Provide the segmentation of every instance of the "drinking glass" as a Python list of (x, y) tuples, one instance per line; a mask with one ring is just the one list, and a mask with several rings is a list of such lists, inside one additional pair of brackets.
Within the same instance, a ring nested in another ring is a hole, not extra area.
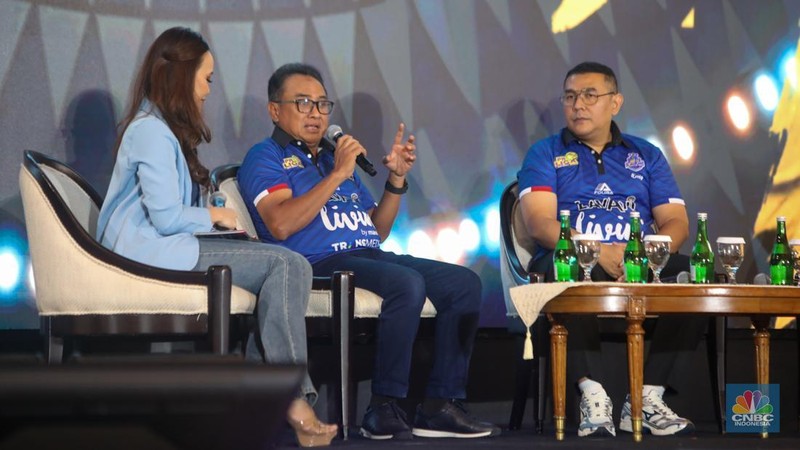
[(579, 234), (572, 237), (575, 247), (579, 264), (584, 273), (584, 281), (591, 281), (591, 271), (599, 259), (601, 242), (599, 236), (584, 234)]
[(717, 248), (719, 257), (724, 269), (726, 270), (730, 284), (736, 284), (736, 273), (744, 258), (744, 248), (745, 240), (741, 237), (719, 237), (717, 240)]
[(800, 239), (793, 239), (789, 241), (789, 245), (792, 251), (792, 255), (794, 266), (794, 273), (793, 284), (796, 286), (800, 286)]
[(661, 283), (660, 274), (668, 261), (670, 256), (671, 244), (671, 237), (666, 235), (648, 235), (644, 237), (645, 254), (648, 258), (648, 264), (654, 275), (653, 279), (653, 283)]

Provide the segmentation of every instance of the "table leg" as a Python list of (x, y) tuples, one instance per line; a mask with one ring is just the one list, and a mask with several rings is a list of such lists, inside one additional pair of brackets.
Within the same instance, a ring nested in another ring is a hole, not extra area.
[(552, 315), (547, 315), (551, 325), (550, 335), (551, 337), (551, 361), (553, 388), (554, 414), (554, 418), (557, 440), (564, 440), (565, 431), (565, 417), (566, 369), (567, 331), (560, 317)]
[(629, 299), (627, 323), (627, 327), (628, 365), (631, 407), (631, 415), (633, 436), (634, 442), (641, 442), (642, 438), (642, 396), (643, 374), (644, 344), (644, 331), (642, 325), (645, 317), (644, 304), (644, 299), (633, 297)]
[[(761, 385), (769, 384), (769, 355), (770, 339), (769, 326), (770, 318), (766, 316), (752, 316), (751, 320), (755, 330), (754, 334), (755, 354), (756, 376), (757, 384)], [(761, 438), (768, 438), (768, 432), (761, 432)]]

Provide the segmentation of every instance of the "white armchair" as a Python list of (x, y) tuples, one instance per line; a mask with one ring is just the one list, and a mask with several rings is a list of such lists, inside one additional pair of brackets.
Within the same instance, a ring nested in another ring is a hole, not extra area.
[(204, 272), (166, 270), (138, 263), (123, 257), (102, 246), (94, 237), (101, 198), (83, 178), (69, 167), (43, 154), (28, 150), (24, 152), (24, 160), (19, 174), (19, 178), (35, 284), (37, 308), (41, 319), (41, 331), (46, 337), (45, 353), (49, 363), (61, 363), (63, 356), (64, 340), (75, 337), (126, 335), (161, 341), (188, 338), (209, 339), (213, 353), (222, 354), (228, 352), (231, 314), (243, 320), (252, 314), (256, 300), (252, 293), (231, 285), (231, 270), (226, 266), (215, 266)]

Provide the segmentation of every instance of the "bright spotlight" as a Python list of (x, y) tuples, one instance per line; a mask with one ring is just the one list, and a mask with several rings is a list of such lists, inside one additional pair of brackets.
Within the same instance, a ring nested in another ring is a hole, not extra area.
[(462, 258), (464, 251), (460, 237), (457, 231), (449, 227), (445, 227), (439, 231), (436, 241), (437, 250), (442, 260), (449, 263), (456, 263)]
[(398, 254), (403, 254), (403, 250), (401, 244), (397, 239), (392, 238), (388, 238), (380, 244), (380, 248), (384, 251), (388, 252), (392, 252)]
[(466, 251), (476, 251), (480, 245), (480, 231), (476, 223), (471, 219), (467, 218), (462, 220), (459, 226), (458, 232), (463, 246)]
[(694, 141), (687, 127), (683, 125), (678, 125), (673, 129), (672, 134), (673, 147), (675, 148), (680, 158), (685, 161), (689, 161), (694, 157), (695, 147)]
[(499, 206), (496, 204), (491, 204), (484, 212), (484, 222), (485, 242), (487, 243), (487, 247), (494, 248), (499, 248), (500, 232), (500, 223)]
[(769, 111), (774, 111), (778, 105), (779, 95), (775, 80), (770, 76), (766, 74), (761, 74), (756, 77), (754, 84), (754, 90), (756, 94), (756, 97), (762, 109)]
[(19, 256), (16, 251), (7, 248), (0, 250), (0, 291), (9, 292), (15, 289), (20, 279), (22, 265)]
[(726, 107), (729, 119), (735, 129), (740, 132), (746, 132), (749, 128), (751, 124), (751, 114), (748, 106), (742, 97), (737, 94), (731, 94), (726, 103)]
[(415, 230), (409, 237), (407, 247), (408, 253), (417, 257), (431, 259), (436, 259), (436, 252), (432, 240), (424, 230)]

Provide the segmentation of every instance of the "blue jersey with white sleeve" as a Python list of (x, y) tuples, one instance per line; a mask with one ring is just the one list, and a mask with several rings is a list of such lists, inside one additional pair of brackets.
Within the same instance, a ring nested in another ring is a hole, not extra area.
[(368, 212), (376, 206), (374, 199), (356, 174), (341, 184), (312, 221), (305, 227), (282, 241), (277, 240), (269, 231), (256, 209), (258, 202), (266, 196), (281, 189), (290, 189), (293, 196), (298, 197), (308, 192), (330, 173), (334, 166), (333, 147), (324, 138), (315, 158), (304, 142), (293, 138), (277, 125), (272, 136), (253, 146), (246, 155), (237, 176), (240, 189), (261, 241), (285, 246), (303, 255), (313, 264), (333, 254), (367, 247), (378, 248), (381, 240)]
[[(557, 196), (558, 210), (569, 209), (571, 214), (571, 226), (580, 233), (599, 235), (607, 243), (619, 242), (626, 243), (630, 235), (629, 212), (634, 210), (640, 213), (645, 234), (651, 234), (653, 227), (652, 209), (660, 205), (670, 203), (685, 204), (666, 159), (659, 149), (644, 139), (622, 133), (613, 121), (611, 127), (612, 139), (599, 154), (582, 142), (565, 127), (560, 133), (544, 139), (532, 145), (527, 154), (518, 175), (520, 198), (534, 191), (554, 192)], [(547, 250), (541, 249), (540, 254)]]

